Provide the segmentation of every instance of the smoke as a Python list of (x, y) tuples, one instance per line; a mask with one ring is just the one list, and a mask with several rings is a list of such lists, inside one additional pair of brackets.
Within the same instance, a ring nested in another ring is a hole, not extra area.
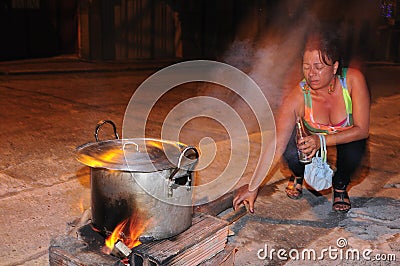
[[(254, 6), (249, 9), (249, 13), (241, 23), (237, 31), (236, 37), (228, 49), (221, 57), (220, 61), (225, 62), (245, 72), (258, 84), (267, 98), (274, 113), (282, 102), (283, 98), (288, 91), (296, 86), (302, 77), (301, 66), (301, 51), (306, 33), (318, 23), (325, 22), (333, 23), (341, 37), (345, 65), (354, 65), (357, 60), (364, 60), (373, 55), (372, 49), (377, 45), (376, 28), (379, 18), (379, 8), (375, 1), (353, 1), (349, 2), (320, 0), (285, 0), (276, 5), (269, 5), (265, 2), (263, 6)], [(233, 102), (240, 109), (239, 97), (231, 93), (223, 92), (207, 85), (200, 91), (209, 95), (220, 96), (229, 103)]]
[[(247, 178), (252, 177), (257, 164), (262, 164), (266, 171), (272, 162), (275, 140), (275, 132), (273, 114), (279, 107), (286, 92), (292, 88), (300, 81), (300, 53), (306, 31), (312, 21), (312, 16), (306, 16), (301, 12), (303, 8), (299, 5), (297, 10), (292, 9), (280, 12), (284, 14), (290, 14), (286, 17), (279, 17), (270, 23), (259, 23), (267, 20), (266, 12), (273, 13), (279, 11), (254, 8), (239, 29), (235, 40), (220, 60), (242, 71), (253, 79), (261, 91), (261, 97), (257, 95), (258, 88), (248, 86), (235, 91), (217, 84), (205, 83), (198, 91), (198, 95), (206, 96), (218, 99), (227, 104), (238, 113), (240, 121), (246, 129), (239, 132), (239, 127), (235, 127), (234, 132), (240, 135), (237, 139), (229, 130), (224, 136), (228, 141), (221, 139), (215, 141), (215, 145), (204, 145), (200, 149), (206, 154), (215, 149), (215, 159), (198, 174), (198, 184), (204, 184), (213, 181), (222, 183), (214, 186), (204, 194), (204, 199), (210, 200), (210, 194), (220, 194), (222, 188), (226, 188), (228, 184), (241, 185), (235, 182), (248, 182)], [(217, 71), (212, 73), (218, 80), (227, 79), (218, 84), (230, 84), (231, 77), (226, 76), (223, 71)], [(220, 110), (220, 103), (217, 101), (209, 102), (205, 108), (212, 110)], [(221, 123), (226, 127), (232, 124), (226, 117), (230, 114), (223, 112)], [(271, 147), (261, 163), (260, 155), (262, 150), (266, 148), (267, 144)], [(299, 1), (289, 1), (290, 5), (279, 6), (278, 9), (292, 7)], [(236, 151), (240, 154), (237, 160), (232, 156)], [(252, 99), (257, 96), (258, 101), (253, 100), (251, 105), (248, 99)], [(243, 160), (247, 162), (245, 168), (240, 164)], [(217, 173), (229, 173), (226, 177)], [(204, 200), (200, 193), (195, 195)], [(254, 14), (255, 10), (262, 14)], [(204, 159), (200, 156), (200, 162)], [(260, 132), (263, 134), (252, 134)]]
[[(300, 55), (305, 33), (315, 20), (313, 16), (305, 12), (305, 7), (302, 1), (281, 1), (279, 6), (265, 10), (264, 14), (270, 14), (261, 17), (270, 17), (269, 23), (262, 27), (258, 26), (258, 31), (251, 31), (253, 36), (246, 35), (244, 41), (240, 30), (236, 39), (223, 57), (224, 61), (246, 72), (258, 84), (268, 100), (271, 107), (274, 111), (280, 106), (283, 96), (301, 79), (300, 62)], [(245, 21), (242, 27), (247, 28), (254, 27), (254, 16), (252, 21)]]

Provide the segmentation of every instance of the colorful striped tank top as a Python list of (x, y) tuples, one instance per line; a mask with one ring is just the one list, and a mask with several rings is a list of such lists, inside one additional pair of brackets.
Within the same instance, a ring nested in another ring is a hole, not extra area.
[(342, 75), (338, 77), (340, 81), (341, 85), (346, 109), (347, 117), (343, 121), (336, 125), (326, 125), (315, 122), (314, 119), (312, 105), (312, 98), (309, 90), (305, 88), (306, 82), (304, 78), (300, 83), (301, 88), (302, 87), (304, 97), (305, 105), (305, 113), (303, 118), (303, 122), (306, 128), (312, 133), (333, 134), (340, 131), (345, 130), (353, 126), (352, 108), (352, 102), (346, 83), (346, 77), (347, 69), (344, 68), (342, 71)]

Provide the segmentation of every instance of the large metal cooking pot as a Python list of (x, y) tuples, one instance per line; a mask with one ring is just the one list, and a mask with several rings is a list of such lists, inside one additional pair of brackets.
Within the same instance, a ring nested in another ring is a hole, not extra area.
[[(115, 227), (127, 218), (131, 218), (134, 228), (142, 230), (138, 238), (142, 242), (172, 237), (191, 227), (192, 217), (192, 184), (194, 176), (193, 171), (199, 156), (198, 151), (194, 148), (181, 143), (157, 139), (142, 138), (130, 139), (118, 139), (115, 124), (109, 120), (103, 120), (97, 124), (95, 132), (96, 142), (83, 145), (77, 148), (77, 159), (84, 164), (91, 167), (91, 195), (92, 223), (95, 228), (108, 234), (113, 231)], [(107, 123), (112, 125), (116, 140), (98, 141), (98, 134), (100, 127)]]

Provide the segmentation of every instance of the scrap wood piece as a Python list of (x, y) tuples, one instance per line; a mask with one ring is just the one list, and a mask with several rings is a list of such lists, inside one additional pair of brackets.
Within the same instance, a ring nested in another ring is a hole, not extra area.
[(235, 210), (232, 209), (226, 213), (224, 213), (219, 216), (218, 217), (224, 220), (230, 224), (231, 224), (238, 220), (242, 217), (248, 213), (246, 206), (242, 205), (239, 209)]
[(227, 235), (226, 228), (223, 228), (210, 237), (194, 245), (181, 254), (172, 259), (167, 265), (197, 265), (207, 259), (212, 257), (225, 248), (227, 240)]
[(235, 246), (231, 244), (227, 244), (223, 251), (217, 254), (213, 257), (199, 264), (198, 266), (234, 266), (235, 262), (235, 255), (238, 250), (239, 249)]
[(197, 206), (193, 209), (195, 213), (202, 213), (218, 217), (225, 220), (230, 224), (236, 221), (242, 217), (247, 214), (248, 210), (243, 204), (237, 211), (233, 210), (233, 204), (232, 204), (234, 196), (237, 190), (234, 190), (209, 203)]
[(191, 227), (174, 238), (167, 239), (139, 245), (133, 249), (133, 258), (135, 261), (135, 256), (140, 256), (143, 260), (150, 261), (157, 265), (195, 265), (210, 258), (224, 249), (227, 241), (228, 231), (228, 223), (225, 221), (209, 215), (201, 214), (197, 214), (193, 219), (193, 223)]
[(207, 214), (209, 215), (216, 216), (222, 212), (232, 207), (233, 198), (236, 190), (225, 194), (222, 196), (208, 203), (194, 207), (194, 212)]

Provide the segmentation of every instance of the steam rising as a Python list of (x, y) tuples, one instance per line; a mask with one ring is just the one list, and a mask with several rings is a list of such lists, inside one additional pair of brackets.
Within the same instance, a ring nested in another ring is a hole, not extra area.
[(345, 64), (351, 64), (356, 59), (367, 59), (371, 49), (376, 43), (376, 28), (379, 18), (379, 7), (377, 1), (350, 1), (302, 0), (279, 1), (279, 6), (266, 6), (254, 7), (243, 22), (238, 30), (236, 39), (222, 57), (221, 60), (242, 70), (255, 80), (266, 96), (274, 112), (280, 104), (283, 96), (301, 80), (301, 50), (305, 35), (310, 28), (320, 22), (331, 22), (341, 34), (344, 50)]
[[(332, 1), (322, 0), (316, 1), (308, 0), (288, 0), (279, 2), (277, 7), (254, 7), (250, 12), (238, 30), (236, 38), (220, 60), (241, 70), (250, 76), (258, 85), (264, 94), (274, 114), (276, 113), (287, 93), (297, 85), (302, 78), (301, 65), (301, 51), (307, 32), (320, 22), (332, 22), (342, 36), (343, 47), (346, 52), (345, 58), (349, 65), (351, 57), (360, 57), (361, 53), (368, 54), (368, 46), (374, 45), (377, 21), (376, 16), (379, 13), (374, 1)], [(251, 109), (242, 101), (254, 92), (248, 90), (240, 95), (236, 95), (228, 90), (224, 90), (208, 83), (199, 90), (199, 94), (216, 97), (228, 103), (240, 114), (249, 134), (259, 131), (257, 121), (250, 116)], [(248, 165), (247, 174), (252, 175), (256, 163), (251, 159)], [(260, 147), (254, 147), (258, 141), (252, 140), (252, 155), (257, 156), (257, 151)], [(369, 29), (365, 32), (360, 31), (363, 27)], [(361, 45), (364, 50), (357, 48)]]

